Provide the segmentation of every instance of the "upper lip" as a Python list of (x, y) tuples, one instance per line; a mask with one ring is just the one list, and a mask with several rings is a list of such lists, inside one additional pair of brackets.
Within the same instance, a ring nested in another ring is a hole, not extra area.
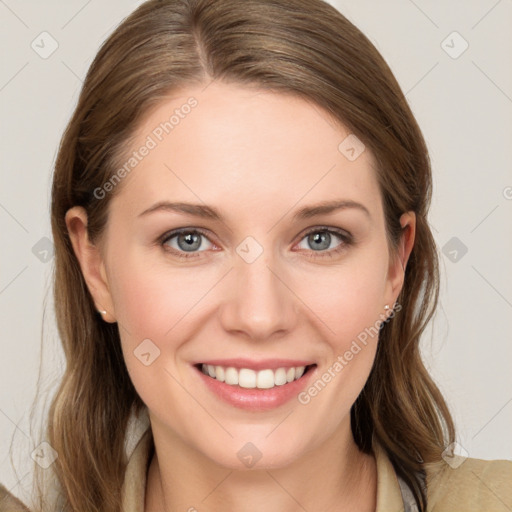
[(259, 370), (270, 369), (275, 370), (279, 368), (285, 368), (307, 366), (315, 364), (314, 362), (302, 360), (282, 359), (272, 359), (258, 360), (258, 361), (245, 358), (233, 358), (229, 359), (215, 359), (202, 361), (195, 363), (195, 365), (204, 364), (215, 366), (232, 367), (239, 369), (244, 368), (251, 369), (256, 371)]

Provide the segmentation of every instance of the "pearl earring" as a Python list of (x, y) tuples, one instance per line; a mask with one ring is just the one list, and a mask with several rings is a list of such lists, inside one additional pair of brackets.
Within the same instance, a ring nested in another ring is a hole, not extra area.
[(107, 313), (107, 311), (105, 310), (98, 310), (99, 313), (103, 315), (106, 315)]

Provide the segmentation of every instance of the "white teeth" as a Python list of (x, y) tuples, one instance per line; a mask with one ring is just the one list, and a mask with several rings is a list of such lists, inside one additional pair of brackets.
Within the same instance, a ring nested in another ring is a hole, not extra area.
[(266, 389), (271, 388), (275, 386), (275, 379), (273, 370), (267, 369), (269, 370), (262, 370), (257, 373), (257, 388), (262, 389)]
[(304, 374), (306, 366), (284, 368), (284, 367), (274, 370), (268, 369), (257, 371), (251, 369), (243, 368), (239, 370), (233, 367), (225, 367), (202, 364), (201, 369), (204, 374), (216, 379), (229, 385), (238, 386), (249, 389), (255, 388), (262, 389), (268, 389), (286, 384), (298, 379)]
[(230, 367), (225, 370), (225, 380), (226, 384), (233, 385), (238, 385), (239, 381), (239, 376), (238, 371), (234, 368)]
[(283, 385), (287, 383), (286, 372), (285, 368), (280, 368), (275, 371), (274, 377), (275, 385)]
[(274, 373), (274, 384), (277, 386), (281, 386), (286, 383), (286, 370), (283, 368), (278, 368)]
[(218, 380), (222, 382), (226, 381), (225, 380), (225, 375), (224, 368), (220, 366), (216, 366), (215, 369), (215, 373), (214, 377)]
[(254, 370), (242, 368), (239, 372), (239, 381), (238, 386), (246, 388), (256, 388), (257, 375)]

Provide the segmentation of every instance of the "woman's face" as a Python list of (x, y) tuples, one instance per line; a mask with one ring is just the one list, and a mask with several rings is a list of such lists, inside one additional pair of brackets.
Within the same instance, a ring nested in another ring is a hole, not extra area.
[[(350, 409), (369, 376), (377, 345), (376, 329), (386, 313), (385, 304), (393, 305), (402, 286), (403, 271), (399, 258), (391, 259), (386, 238), (382, 203), (371, 154), (350, 132), (335, 124), (322, 109), (297, 97), (214, 82), (205, 89), (189, 87), (149, 112), (126, 156), (118, 192), (109, 204), (109, 218), (102, 242), (98, 278), (86, 276), (98, 308), (107, 310), (106, 320), (118, 321), (125, 362), (136, 390), (147, 405), (154, 431), (223, 466), (242, 469), (258, 459), (258, 467), (280, 467), (335, 438), (346, 438), (350, 430)], [(217, 367), (213, 377), (201, 373), (202, 363)], [(415, 217), (404, 215), (402, 225), (409, 223), (413, 238)], [(411, 240), (401, 257), (407, 259)], [(308, 370), (297, 379), (303, 366)]]

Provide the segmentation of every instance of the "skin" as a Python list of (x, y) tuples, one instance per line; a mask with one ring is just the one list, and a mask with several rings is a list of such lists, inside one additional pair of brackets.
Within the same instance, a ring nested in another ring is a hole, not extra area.
[[(394, 305), (403, 284), (404, 270), (414, 242), (415, 218), (413, 211), (402, 215), (403, 236), (396, 253), (390, 251), (386, 237), (383, 209), (372, 156), (368, 148), (354, 161), (349, 161), (337, 148), (349, 131), (317, 106), (292, 95), (277, 94), (244, 86), (214, 82), (206, 88), (193, 86), (173, 95), (151, 111), (140, 125), (131, 151), (141, 146), (154, 128), (193, 95), (198, 105), (123, 180), (109, 206), (109, 219), (102, 238), (94, 246), (86, 235), (87, 216), (81, 207), (70, 208), (66, 216), (67, 226), (88, 287), (99, 310), (106, 310), (105, 321), (118, 322), (126, 365), (136, 389), (148, 408), (157, 453), (149, 467), (145, 510), (259, 510), (287, 512), (299, 510), (375, 510), (376, 472), (374, 456), (360, 453), (350, 430), (350, 409), (369, 376), (378, 340), (372, 339), (317, 396), (304, 406), (294, 399), (272, 411), (258, 412), (241, 410), (221, 401), (204, 386), (190, 363), (208, 359), (233, 357), (302, 359), (317, 362), (317, 377), (328, 369), (362, 331), (383, 317), (385, 304)], [(164, 248), (179, 250), (177, 237), (163, 245), (157, 240), (166, 233), (179, 227), (203, 228), (208, 234), (192, 259), (181, 259)], [(207, 204), (220, 210), (223, 222), (170, 211), (159, 211), (139, 217), (140, 213), (162, 200)], [(355, 207), (296, 221), (292, 215), (302, 207), (337, 199), (351, 200), (366, 206), (368, 215)], [(333, 233), (328, 249), (315, 250), (306, 235), (306, 229), (325, 226), (350, 232), (355, 243), (347, 244)], [(260, 257), (248, 264), (235, 250), (247, 236), (252, 236), (264, 251)], [(148, 337), (160, 349), (160, 356), (147, 367), (132, 352)], [(263, 456), (250, 470), (236, 456), (247, 442), (252, 442)]]

